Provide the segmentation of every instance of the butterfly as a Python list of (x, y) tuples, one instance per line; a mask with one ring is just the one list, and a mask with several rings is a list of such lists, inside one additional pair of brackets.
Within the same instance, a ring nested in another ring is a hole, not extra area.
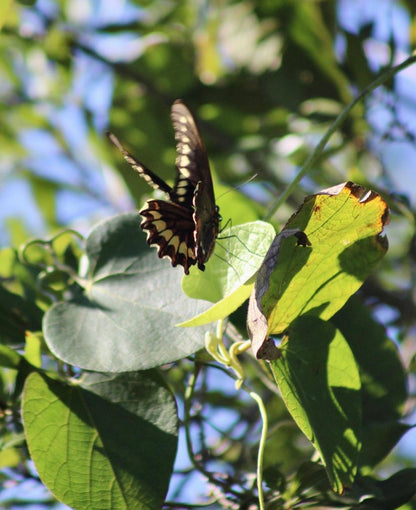
[(177, 100), (172, 104), (171, 113), (175, 136), (177, 153), (176, 163), (177, 175), (173, 188), (150, 170), (125, 149), (114, 134), (106, 133), (110, 140), (119, 150), (127, 162), (149, 185), (166, 193), (169, 200), (149, 199), (139, 212), (142, 217), (141, 228), (147, 232), (147, 244), (157, 246), (159, 258), (166, 257), (170, 258), (172, 266), (183, 265), (185, 274), (189, 274), (190, 266), (197, 264), (199, 269), (204, 271), (206, 263), (213, 252), (221, 219), (218, 206), (216, 206), (211, 174), (206, 150), (193, 116), (181, 100)]

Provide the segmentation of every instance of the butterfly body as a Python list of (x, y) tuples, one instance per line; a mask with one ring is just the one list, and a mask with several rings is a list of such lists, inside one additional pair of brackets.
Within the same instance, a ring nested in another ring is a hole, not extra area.
[(179, 100), (173, 104), (171, 112), (177, 146), (177, 156), (176, 161), (177, 175), (173, 188), (136, 159), (124, 148), (113, 134), (107, 135), (121, 152), (124, 158), (153, 188), (162, 190), (168, 195), (169, 201), (149, 199), (139, 212), (144, 217), (140, 227), (147, 232), (147, 244), (157, 246), (159, 257), (167, 257), (171, 259), (172, 266), (183, 265), (185, 274), (189, 274), (189, 267), (196, 264), (200, 270), (205, 270), (205, 264), (213, 252), (221, 218), (216, 205), (208, 159), (204, 145), (192, 115), (184, 104)]

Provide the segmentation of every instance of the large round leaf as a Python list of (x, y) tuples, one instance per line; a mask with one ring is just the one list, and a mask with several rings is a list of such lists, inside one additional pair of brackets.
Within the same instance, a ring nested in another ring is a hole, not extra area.
[(97, 226), (87, 238), (84, 277), (84, 291), (70, 300), (56, 304), (47, 311), (44, 321), (44, 331), (46, 342), (53, 353), (63, 361), (89, 370), (109, 372), (120, 372), (145, 369), (183, 358), (204, 346), (204, 331), (200, 328), (191, 330), (175, 327), (177, 323), (195, 315), (207, 308), (207, 303), (185, 297), (180, 287), (183, 274), (182, 268), (172, 268), (168, 260), (159, 260), (154, 249), (149, 248), (139, 227), (140, 221), (137, 213), (118, 216)]

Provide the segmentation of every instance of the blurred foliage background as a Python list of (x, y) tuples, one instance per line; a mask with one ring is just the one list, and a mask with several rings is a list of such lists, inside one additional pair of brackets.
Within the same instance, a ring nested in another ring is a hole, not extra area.
[[(12, 2), (1, 14), (0, 61), (0, 245), (16, 247), (33, 236), (49, 236), (67, 225), (84, 233), (99, 220), (141, 205), (151, 190), (124, 163), (103, 134), (110, 127), (141, 161), (166, 179), (172, 179), (175, 147), (169, 113), (171, 102), (180, 97), (196, 116), (210, 157), (218, 203), (224, 220), (235, 224), (265, 217), (340, 111), (384, 69), (404, 60), (414, 50), (416, 41), (416, 7), (413, 1), (385, 0), (370, 3), (363, 0), (312, 1), (304, 0), (216, 1), (196, 0), (165, 1), (24, 0)], [(412, 358), (415, 350), (416, 297), (414, 292), (416, 251), (415, 222), (416, 199), (415, 144), (416, 128), (416, 67), (409, 67), (361, 102), (331, 139), (321, 157), (273, 218), (274, 225), (281, 227), (305, 195), (350, 179), (380, 192), (393, 211), (386, 231), (391, 246), (379, 269), (361, 291), (376, 318), (385, 325), (391, 337), (400, 343), (404, 364), (409, 370), (410, 389), (414, 386)], [(395, 466), (415, 465), (416, 445), (411, 432), (380, 469), (385, 475)], [(293, 441), (298, 434), (290, 425), (277, 446), (286, 470), (292, 469), (301, 456)], [(233, 434), (241, 417), (236, 400), (218, 389), (209, 396), (211, 408), (234, 408), (226, 434)], [(224, 193), (237, 186), (247, 198), (247, 207), (233, 208), (232, 194)], [(246, 415), (243, 438), (259, 432)], [(410, 416), (414, 403), (410, 398), (407, 411)]]

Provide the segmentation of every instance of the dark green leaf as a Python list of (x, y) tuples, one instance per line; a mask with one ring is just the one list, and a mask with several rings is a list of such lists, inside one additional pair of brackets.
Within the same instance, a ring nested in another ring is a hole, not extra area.
[(0, 286), (0, 343), (23, 344), (25, 340), (25, 331), (39, 331), (42, 326), (42, 320), (43, 314), (33, 301), (28, 300), (21, 296), (13, 293)]
[(339, 328), (348, 342), (353, 352), (359, 368), (362, 385), (363, 411), (363, 432), (364, 436), (363, 450), (360, 456), (360, 463), (364, 466), (373, 466), (382, 460), (410, 426), (398, 423), (402, 415), (407, 395), (406, 375), (395, 344), (389, 339), (383, 326), (376, 322), (367, 308), (362, 304), (358, 298), (353, 297), (346, 304), (331, 320)]
[(177, 420), (175, 403), (171, 394), (155, 372), (137, 372), (115, 376), (92, 374), (86, 377), (82, 384), (68, 385), (35, 372), (26, 381), (23, 402), (23, 419), (29, 450), (41, 479), (57, 498), (73, 508), (114, 508), (130, 510), (160, 508), (167, 490), (176, 450), (177, 436)]
[(360, 499), (361, 503), (359, 508), (363, 510), (394, 510), (406, 504), (416, 493), (416, 468), (408, 468), (397, 472), (387, 479), (383, 480), (375, 480), (369, 477), (365, 477), (359, 480), (356, 488), (354, 488), (356, 492), (362, 491), (363, 495)]

